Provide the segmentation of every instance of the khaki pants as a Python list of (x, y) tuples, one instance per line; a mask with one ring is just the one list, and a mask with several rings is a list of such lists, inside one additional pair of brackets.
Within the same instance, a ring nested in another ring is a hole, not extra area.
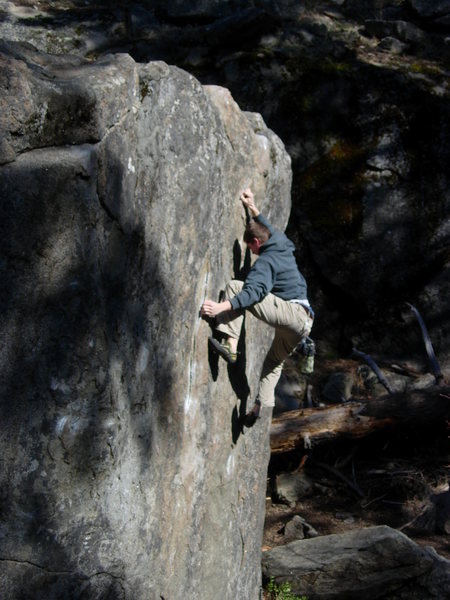
[[(220, 314), (218, 319), (220, 323), (216, 329), (228, 336), (235, 339), (239, 338), (246, 310), (250, 312), (257, 318), (275, 328), (275, 334), (272, 344), (264, 361), (260, 378), (258, 394), (257, 398), (262, 406), (274, 407), (275, 402), (274, 391), (281, 374), (284, 361), (303, 337), (308, 336), (312, 328), (313, 320), (307, 310), (301, 304), (288, 302), (270, 293), (263, 300), (247, 309), (235, 310)], [(225, 295), (228, 300), (240, 292), (244, 284), (242, 281), (233, 280), (225, 287)]]

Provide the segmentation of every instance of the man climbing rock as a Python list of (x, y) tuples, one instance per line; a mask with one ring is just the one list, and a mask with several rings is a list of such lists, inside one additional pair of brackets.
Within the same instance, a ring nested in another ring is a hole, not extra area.
[(252, 253), (258, 256), (244, 282), (232, 279), (225, 288), (225, 300), (218, 302), (206, 299), (201, 308), (202, 316), (216, 319), (216, 330), (223, 336), (221, 341), (210, 336), (209, 342), (213, 349), (229, 363), (235, 363), (237, 359), (237, 346), (246, 309), (259, 319), (275, 328), (275, 335), (271, 346), (263, 364), (257, 397), (251, 411), (244, 417), (244, 425), (251, 427), (260, 416), (261, 407), (273, 407), (275, 403), (274, 391), (281, 374), (284, 361), (303, 338), (309, 335), (313, 322), (314, 314), (307, 298), (307, 286), (304, 277), (298, 270), (294, 254), (295, 247), (285, 234), (274, 229), (256, 207), (251, 189), (247, 189), (241, 194), (240, 199), (252, 218), (247, 225), (244, 234), (244, 241)]

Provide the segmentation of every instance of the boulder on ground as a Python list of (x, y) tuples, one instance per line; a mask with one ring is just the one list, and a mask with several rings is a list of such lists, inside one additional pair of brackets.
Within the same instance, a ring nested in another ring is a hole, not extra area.
[(446, 598), (450, 585), (450, 562), (438, 556), (431, 550), (421, 548), (405, 535), (386, 526), (379, 526), (337, 534), (295, 541), (263, 553), (263, 574), (266, 579), (273, 577), (276, 583), (289, 582), (294, 594), (307, 596), (308, 600), (357, 599), (373, 600), (380, 598), (393, 600), (403, 598), (418, 600)]

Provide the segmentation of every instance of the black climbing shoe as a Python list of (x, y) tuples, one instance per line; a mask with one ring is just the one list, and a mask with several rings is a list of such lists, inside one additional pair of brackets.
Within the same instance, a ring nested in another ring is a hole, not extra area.
[(259, 416), (255, 415), (255, 414), (251, 412), (249, 413), (248, 413), (243, 417), (242, 422), (245, 427), (250, 428), (254, 426), (256, 422), (259, 418)]
[(261, 405), (259, 402), (255, 402), (250, 412), (249, 412), (243, 417), (242, 422), (245, 427), (250, 428), (254, 426), (254, 425), (260, 417)]
[(236, 363), (237, 359), (237, 352), (233, 353), (227, 341), (221, 342), (210, 336), (208, 340), (210, 345), (214, 350), (216, 352), (225, 359), (228, 363), (232, 364)]

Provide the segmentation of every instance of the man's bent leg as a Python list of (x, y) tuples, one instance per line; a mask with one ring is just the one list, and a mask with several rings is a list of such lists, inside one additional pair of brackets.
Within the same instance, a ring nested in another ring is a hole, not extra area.
[[(217, 320), (218, 324), (216, 330), (224, 334), (229, 337), (236, 339), (239, 339), (244, 317), (245, 310), (233, 310), (218, 315)], [(236, 280), (231, 280), (225, 287), (225, 299), (231, 299), (241, 291), (244, 284), (242, 281)]]
[(302, 337), (309, 334), (312, 324), (312, 320), (305, 310), (304, 307), (297, 303), (292, 303), (286, 300), (279, 298), (270, 292), (262, 301), (248, 308), (248, 310), (257, 318), (277, 329), (290, 331)]
[(262, 407), (273, 407), (275, 404), (275, 388), (280, 378), (285, 360), (302, 338), (297, 333), (277, 329), (270, 349), (264, 361), (260, 378), (258, 394), (258, 399)]
[(258, 318), (275, 327), (275, 338), (263, 364), (260, 380), (258, 398), (262, 406), (274, 406), (275, 402), (274, 391), (282, 372), (284, 362), (304, 336), (310, 335), (313, 320), (301, 305), (283, 300), (269, 293), (262, 302), (251, 307), (250, 311)]

